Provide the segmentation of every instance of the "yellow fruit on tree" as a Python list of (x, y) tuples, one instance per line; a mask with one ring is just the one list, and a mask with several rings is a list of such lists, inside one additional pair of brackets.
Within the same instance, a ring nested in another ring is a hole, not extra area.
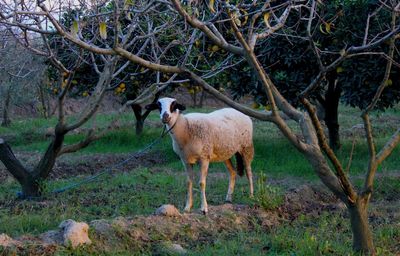
[(213, 52), (216, 52), (220, 49), (218, 45), (214, 45), (211, 47), (211, 51)]
[(254, 109), (258, 109), (260, 106), (260, 104), (256, 102), (253, 102), (252, 107)]

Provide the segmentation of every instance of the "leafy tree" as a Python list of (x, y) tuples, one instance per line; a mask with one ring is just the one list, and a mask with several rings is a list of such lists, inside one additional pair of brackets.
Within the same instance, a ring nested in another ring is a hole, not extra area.
[[(335, 150), (340, 147), (338, 112), (339, 101), (351, 106), (363, 109), (370, 103), (384, 75), (386, 59), (384, 53), (388, 53), (389, 41), (373, 48), (373, 53), (362, 55), (346, 60), (334, 70), (326, 73), (324, 81), (325, 86), (313, 91), (311, 97), (323, 108), (323, 119), (329, 131), (329, 139), (331, 148)], [(320, 19), (316, 21), (311, 35), (323, 63), (332, 62), (335, 57), (332, 53), (338, 52), (347, 45), (362, 45), (364, 40), (372, 40), (381, 32), (382, 27), (386, 29), (390, 27), (390, 10), (382, 8), (379, 1), (332, 1), (319, 6), (321, 15)], [(280, 35), (275, 35), (268, 40), (260, 44), (256, 51), (263, 66), (270, 72), (272, 80), (284, 97), (295, 106), (299, 106), (299, 95), (319, 72), (319, 64), (307, 38), (307, 21), (302, 22), (295, 16), (290, 16), (287, 22), (287, 27)], [(398, 69), (392, 69), (387, 86), (375, 108), (383, 110), (391, 107), (400, 101), (400, 78)], [(235, 98), (251, 93), (255, 97), (255, 101), (262, 105), (269, 105), (268, 100), (261, 84), (253, 79), (252, 83), (242, 83), (232, 88)], [(243, 70), (234, 73), (237, 79), (252, 81), (252, 70)], [(398, 63), (400, 56), (397, 52), (392, 58)], [(368, 34), (365, 34), (366, 23), (369, 19)], [(397, 48), (400, 44), (396, 42)]]

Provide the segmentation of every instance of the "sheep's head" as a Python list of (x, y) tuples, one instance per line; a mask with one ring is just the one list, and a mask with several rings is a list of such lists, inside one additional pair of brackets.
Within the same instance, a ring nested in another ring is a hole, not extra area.
[(145, 107), (148, 111), (149, 110), (159, 109), (160, 113), (160, 117), (163, 123), (166, 124), (172, 125), (175, 123), (178, 116), (181, 110), (182, 111), (186, 109), (186, 107), (185, 106), (178, 103), (177, 103), (176, 99), (172, 98), (161, 98), (155, 103), (150, 104)]

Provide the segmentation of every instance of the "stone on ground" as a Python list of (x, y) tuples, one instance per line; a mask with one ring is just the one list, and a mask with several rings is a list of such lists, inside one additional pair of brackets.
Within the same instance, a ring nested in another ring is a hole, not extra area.
[(41, 235), (41, 239), (46, 243), (51, 244), (57, 244), (67, 246), (71, 245), (74, 248), (86, 244), (91, 244), (91, 241), (88, 236), (88, 232), (89, 228), (88, 224), (81, 222), (76, 222), (70, 219), (64, 221), (59, 224), (59, 230), (52, 230), (45, 233)]
[(155, 215), (162, 216), (174, 217), (178, 217), (182, 215), (180, 213), (179, 211), (174, 205), (166, 204), (164, 205), (163, 205), (156, 210)]

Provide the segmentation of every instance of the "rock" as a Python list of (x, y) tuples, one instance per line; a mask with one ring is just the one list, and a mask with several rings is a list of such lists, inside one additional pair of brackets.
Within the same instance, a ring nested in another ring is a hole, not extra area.
[(160, 254), (165, 255), (185, 255), (188, 253), (186, 249), (185, 249), (180, 245), (175, 243), (167, 242), (163, 242), (161, 245), (161, 249)]
[(166, 204), (167, 205), (163, 205), (160, 207), (155, 211), (155, 215), (162, 216), (174, 217), (178, 217), (182, 215), (180, 213), (179, 211), (174, 205)]
[(113, 232), (112, 227), (108, 221), (104, 220), (100, 219), (102, 220), (95, 220), (90, 222), (90, 226), (94, 229), (96, 233), (98, 233), (102, 235), (109, 235)]
[(70, 245), (75, 248), (81, 245), (87, 244), (91, 244), (91, 241), (88, 236), (88, 232), (89, 228), (88, 224), (81, 222), (76, 222), (70, 219), (61, 222), (59, 226), (60, 230), (51, 230), (45, 233), (40, 235), (40, 237), (44, 243), (49, 244), (55, 244), (67, 246)]
[(0, 246), (5, 247), (7, 247), (12, 246), (17, 244), (18, 242), (13, 239), (7, 235), (3, 233), (4, 234), (0, 234)]
[(68, 219), (70, 220), (63, 221), (59, 226), (63, 233), (63, 244), (67, 246), (67, 245), (71, 245), (74, 248), (81, 245), (86, 244), (91, 244), (91, 241), (88, 236), (89, 227), (87, 223), (81, 222), (75, 222), (74, 220)]
[(47, 232), (42, 234), (39, 236), (42, 241), (46, 244), (63, 244), (63, 235), (61, 231), (53, 230), (51, 230)]

